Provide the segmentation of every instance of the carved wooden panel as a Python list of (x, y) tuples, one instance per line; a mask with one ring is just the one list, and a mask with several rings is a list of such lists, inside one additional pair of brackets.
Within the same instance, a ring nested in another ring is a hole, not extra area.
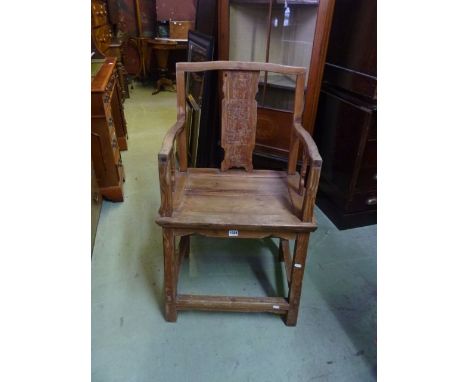
[(255, 97), (258, 90), (259, 71), (225, 71), (223, 74), (223, 89), (224, 97), (222, 101), (222, 120), (221, 145), (225, 152), (223, 161), (221, 164), (221, 171), (225, 171), (233, 167), (242, 167), (249, 172), (253, 170), (252, 161), (252, 154), (255, 144), (255, 137), (257, 117), (257, 104)]

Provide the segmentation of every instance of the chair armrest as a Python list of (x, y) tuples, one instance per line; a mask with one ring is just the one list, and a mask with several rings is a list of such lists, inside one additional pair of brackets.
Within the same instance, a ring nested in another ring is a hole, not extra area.
[(298, 194), (303, 195), (302, 214), (301, 218), (305, 222), (313, 222), (313, 211), (317, 194), (322, 163), (322, 159), (320, 155), (317, 147), (314, 141), (308, 132), (303, 128), (301, 124), (296, 122), (293, 126), (291, 133), (291, 138), (290, 151), (288, 163), (288, 174), (292, 175), (296, 174), (296, 168), (299, 145), (299, 140), (303, 146), (303, 158), (299, 177)]
[(302, 126), (302, 125), (298, 123), (294, 123), (294, 129), (297, 135), (302, 142), (310, 159), (310, 163), (312, 167), (321, 167), (322, 163), (322, 158), (314, 141), (311, 136)]
[(185, 121), (179, 119), (168, 131), (165, 136), (163, 140), (162, 146), (159, 152), (158, 157), (159, 161), (167, 161), (168, 158), (174, 145), (175, 139), (184, 128)]
[[(185, 120), (179, 119), (169, 130), (164, 137), (161, 149), (158, 155), (159, 178), (160, 184), (160, 190), (161, 202), (159, 212), (160, 216), (163, 217), (171, 216), (173, 208), (172, 194), (175, 184), (175, 174), (176, 170), (175, 166), (174, 143), (176, 138), (181, 135), (178, 139), (180, 148), (180, 143), (181, 139), (185, 143), (186, 136), (181, 133), (185, 131)], [(179, 151), (179, 156), (183, 156), (185, 153)], [(185, 151), (185, 144), (181, 150)], [(182, 162), (181, 157), (178, 161)]]

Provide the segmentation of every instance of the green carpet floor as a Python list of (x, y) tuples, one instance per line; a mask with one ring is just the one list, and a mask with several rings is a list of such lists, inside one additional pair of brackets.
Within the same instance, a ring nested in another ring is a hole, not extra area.
[[(341, 232), (316, 208), (319, 229), (311, 236), (297, 328), (286, 327), (279, 316), (267, 314), (180, 312), (177, 323), (166, 323), (163, 316), (163, 262), (161, 229), (154, 222), (159, 205), (159, 189), (157, 169), (157, 156), (164, 134), (176, 119), (176, 98), (174, 93), (164, 92), (151, 96), (152, 88), (136, 84), (124, 105), (129, 137), (129, 150), (122, 153), (126, 176), (124, 203), (104, 202), (98, 227), (92, 261), (92, 378), (93, 382), (172, 381), (202, 382), (213, 381), (324, 381), (363, 382), (376, 380), (376, 225)], [(181, 272), (179, 292), (188, 293), (264, 296), (283, 295), (287, 292), (281, 277), (283, 271), (277, 260), (277, 239), (251, 240), (231, 240), (194, 237), (189, 260), (184, 262)]]

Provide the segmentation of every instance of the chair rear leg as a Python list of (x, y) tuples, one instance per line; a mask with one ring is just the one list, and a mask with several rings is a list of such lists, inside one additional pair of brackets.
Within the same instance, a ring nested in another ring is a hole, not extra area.
[(279, 238), (279, 245), (278, 260), (279, 262), (283, 262), (284, 260), (283, 245), (283, 241), (288, 241), (284, 239)]
[(295, 326), (297, 322), (298, 313), (300, 301), (303, 277), (307, 253), (308, 242), (310, 234), (308, 233), (299, 233), (295, 242), (293, 260), (291, 272), (291, 280), (288, 297), (289, 305), (289, 309), (286, 315), (286, 326)]
[(175, 322), (177, 319), (176, 302), (177, 288), (176, 267), (175, 244), (175, 238), (174, 233), (171, 229), (163, 228), (163, 239), (164, 261), (164, 274), (165, 296), (165, 317), (168, 322)]
[(188, 257), (190, 252), (190, 236), (188, 235), (184, 236), (183, 236), (180, 238), (179, 249), (181, 251), (180, 256), (183, 257)]

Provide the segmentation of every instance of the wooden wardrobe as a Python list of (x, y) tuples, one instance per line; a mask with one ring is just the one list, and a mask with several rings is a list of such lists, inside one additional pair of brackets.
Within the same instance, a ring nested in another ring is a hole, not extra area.
[[(335, 0), (219, 0), (218, 5), (218, 60), (269, 62), (286, 65), (306, 67), (305, 106), (302, 123), (306, 131), (313, 132), (330, 28)], [(290, 76), (262, 72), (257, 96), (258, 112), (256, 142), (254, 154), (254, 162), (257, 167), (284, 168), (287, 162), (290, 132), (293, 121), (294, 82)]]
[(376, 223), (377, 219), (377, 45), (376, 41), (377, 7), (376, 0), (337, 0), (334, 15), (324, 73), (314, 137), (323, 159), (323, 163), (317, 204), (339, 228), (349, 228)]

